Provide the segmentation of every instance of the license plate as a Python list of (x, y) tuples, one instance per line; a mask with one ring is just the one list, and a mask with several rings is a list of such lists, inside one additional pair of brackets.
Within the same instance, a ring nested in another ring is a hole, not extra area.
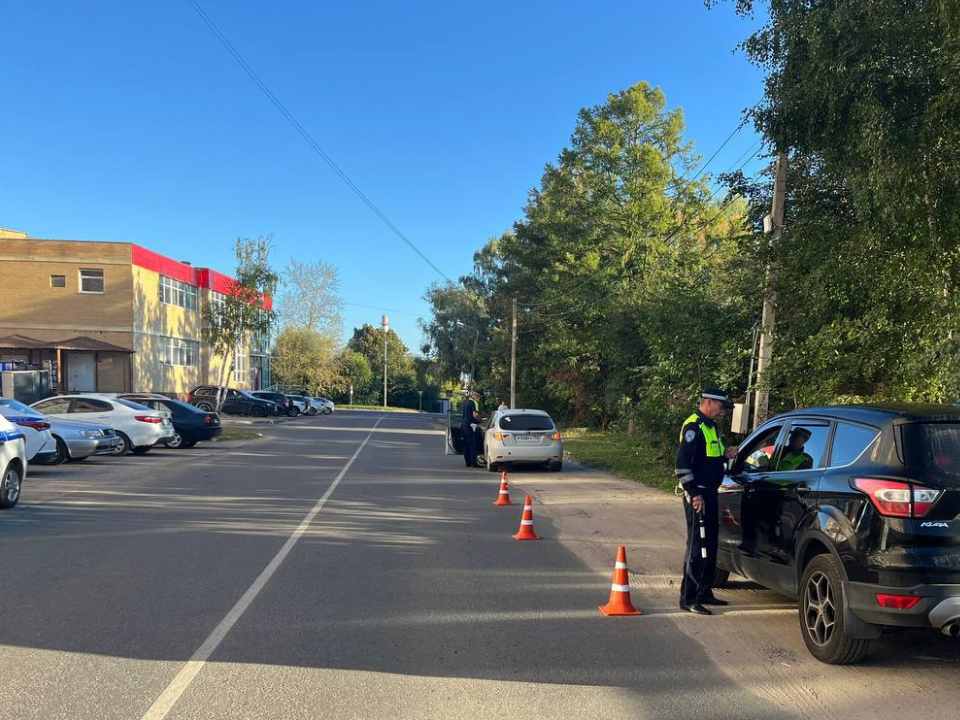
[(515, 439), (519, 442), (535, 442), (539, 440), (539, 437), (534, 435), (518, 435)]

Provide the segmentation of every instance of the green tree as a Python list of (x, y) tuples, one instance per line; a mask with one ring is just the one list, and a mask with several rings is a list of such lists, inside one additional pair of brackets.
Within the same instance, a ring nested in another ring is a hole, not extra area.
[(353, 399), (360, 404), (371, 404), (376, 402), (376, 395), (369, 395), (373, 386), (373, 373), (369, 362), (364, 355), (349, 348), (342, 348), (337, 360), (338, 366), (337, 378), (334, 385), (336, 399), (340, 402), (348, 402), (350, 398), (350, 388), (353, 387), (354, 393)]
[[(382, 400), (384, 337), (383, 330), (375, 328), (371, 325), (366, 324), (355, 330), (346, 348), (364, 356), (372, 372), (371, 384), (364, 389), (364, 398), (376, 397)], [(416, 378), (411, 354), (394, 330), (387, 329), (387, 354), (388, 400), (406, 394), (414, 388)]]
[[(786, 223), (783, 241), (768, 249), (761, 241), (753, 248), (777, 269), (778, 318), (774, 376), (777, 406), (788, 407), (845, 398), (954, 399), (960, 389), (960, 354), (957, 345), (958, 311), (956, 287), (960, 270), (960, 237), (950, 230), (960, 223), (960, 62), (960, 4), (949, 0), (888, 0), (803, 3), (775, 0), (769, 4), (769, 21), (742, 44), (749, 58), (767, 71), (764, 99), (754, 116), (771, 147), (790, 150)], [(750, 0), (736, 0), (737, 9), (745, 15), (754, 9)]]
[(281, 330), (275, 342), (273, 352), (273, 370), (275, 379), (281, 384), (299, 387), (309, 395), (317, 395), (323, 392), (327, 392), (336, 384), (339, 370), (334, 340), (312, 328), (297, 328), (288, 326)]
[(222, 388), (232, 382), (237, 352), (254, 336), (268, 337), (275, 314), (268, 307), (268, 301), (275, 293), (279, 278), (269, 263), (272, 236), (254, 239), (236, 239), (235, 250), (237, 264), (234, 276), (221, 302), (209, 302), (204, 304), (204, 336), (214, 355), (221, 359), (221, 375), (218, 384), (217, 408), (222, 405), (223, 397)]
[(666, 403), (681, 405), (702, 378), (731, 377), (743, 384), (742, 352), (697, 353), (699, 348), (730, 342), (732, 347), (749, 347), (748, 297), (732, 299), (717, 289), (731, 271), (730, 258), (742, 233), (743, 204), (713, 202), (707, 179), (691, 172), (700, 160), (684, 137), (682, 112), (668, 109), (661, 90), (641, 82), (579, 113), (569, 146), (545, 169), (540, 187), (532, 191), (522, 220), (475, 254), (474, 271), (455, 288), (434, 287), (427, 295), (435, 316), (425, 329), (446, 377), (464, 369), (463, 342), (451, 321), (474, 305), (483, 330), (478, 358), (494, 395), (508, 397), (511, 301), (519, 297), (518, 370), (518, 403), (528, 407), (542, 407), (569, 421), (607, 423), (648, 406), (661, 412)]

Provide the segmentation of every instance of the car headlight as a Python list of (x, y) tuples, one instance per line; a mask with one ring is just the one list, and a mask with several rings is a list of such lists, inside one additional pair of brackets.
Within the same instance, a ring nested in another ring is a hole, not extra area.
[(83, 436), (89, 438), (95, 438), (101, 436), (101, 430), (81, 430), (80, 433)]

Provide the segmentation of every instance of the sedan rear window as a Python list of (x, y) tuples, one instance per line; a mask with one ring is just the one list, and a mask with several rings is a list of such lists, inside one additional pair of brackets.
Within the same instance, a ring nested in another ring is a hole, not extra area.
[(147, 410), (151, 409), (143, 404), (128, 400), (120, 398), (115, 398), (114, 401), (127, 407), (136, 410)]
[(921, 477), (934, 476), (944, 476), (960, 480), (960, 423), (912, 423), (902, 426), (901, 435), (904, 458), (908, 471)]
[(553, 420), (548, 416), (521, 414), (503, 415), (499, 421), (499, 428), (503, 430), (522, 431), (545, 431), (554, 430)]

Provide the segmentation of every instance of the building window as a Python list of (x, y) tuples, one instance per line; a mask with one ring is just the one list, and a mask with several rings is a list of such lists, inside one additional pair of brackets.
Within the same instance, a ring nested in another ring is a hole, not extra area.
[(234, 377), (241, 382), (245, 382), (249, 371), (249, 364), (248, 357), (244, 348), (241, 347), (236, 349), (235, 356)]
[(200, 342), (170, 337), (160, 337), (160, 363), (164, 365), (195, 367), (199, 365), (200, 351)]
[(102, 294), (104, 291), (104, 271), (101, 269), (79, 269), (79, 293), (85, 293)]
[(50, 275), (50, 286), (56, 288), (66, 288), (65, 276), (63, 275)]
[(159, 294), (160, 301), (165, 304), (173, 305), (190, 310), (196, 310), (198, 292), (195, 286), (161, 275), (160, 279)]

